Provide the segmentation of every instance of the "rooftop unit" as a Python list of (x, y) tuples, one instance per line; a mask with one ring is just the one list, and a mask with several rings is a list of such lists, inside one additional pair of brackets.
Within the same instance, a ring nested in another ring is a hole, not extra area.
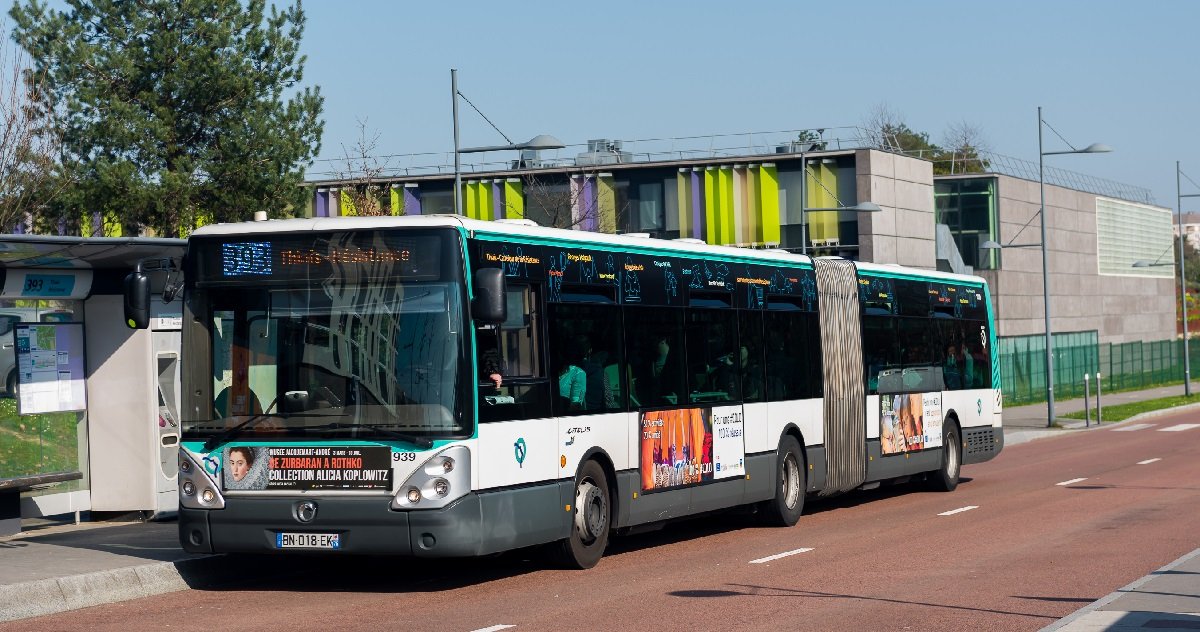
[(622, 141), (618, 140), (598, 139), (588, 140), (588, 150), (576, 156), (576, 165), (581, 166), (591, 166), (627, 163), (632, 161), (632, 154), (622, 151)]

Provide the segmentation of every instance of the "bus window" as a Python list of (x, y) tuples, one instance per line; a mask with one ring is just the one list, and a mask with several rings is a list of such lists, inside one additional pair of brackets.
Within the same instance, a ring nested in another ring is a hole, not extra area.
[(821, 350), (817, 314), (798, 311), (769, 311), (764, 314), (764, 330), (770, 334), (766, 343), (766, 370), (767, 396), (772, 401), (802, 399), (820, 396), (822, 388), (821, 376), (822, 372)]
[(736, 313), (729, 309), (687, 309), (686, 346), (687, 372), (689, 399), (690, 403), (727, 402), (740, 400), (737, 370), (740, 360), (736, 348)]
[(934, 320), (926, 318), (908, 318), (898, 318), (898, 331), (904, 392), (926, 392), (943, 390), (942, 367), (935, 359), (937, 355), (931, 345), (936, 338), (934, 331)]
[(899, 346), (896, 325), (896, 319), (890, 316), (873, 316), (867, 315), (862, 318), (863, 339), (864, 374), (866, 379), (866, 389), (868, 394), (898, 391), (898, 389), (881, 387), (882, 376), (895, 374), (899, 376)]
[(686, 381), (684, 376), (683, 351), (683, 314), (682, 310), (650, 307), (626, 307), (625, 320), (638, 325), (626, 331), (627, 356), (630, 360), (633, 381), (629, 391), (631, 404), (635, 406), (646, 407), (672, 406), (681, 403)]
[(764, 366), (763, 362), (765, 345), (763, 333), (763, 312), (748, 310), (738, 312), (738, 322), (740, 347), (738, 351), (738, 371), (742, 399), (746, 402), (759, 402), (765, 400)]
[[(538, 304), (538, 289), (532, 286), (509, 284), (507, 292), (507, 321), (496, 326), (481, 326), (476, 329), (477, 359), (479, 374), (479, 418), (481, 422), (501, 421), (549, 416), (549, 383), (543, 368)], [(496, 385), (494, 376), (498, 376), (500, 384)]]
[(622, 369), (625, 365), (618, 342), (620, 338), (620, 309), (614, 305), (580, 304), (552, 304), (548, 305), (549, 325), (548, 347), (555, 415), (565, 415), (620, 410), (624, 408)]

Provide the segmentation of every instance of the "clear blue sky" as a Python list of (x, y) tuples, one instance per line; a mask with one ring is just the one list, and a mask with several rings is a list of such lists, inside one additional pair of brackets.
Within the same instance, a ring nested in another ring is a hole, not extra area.
[[(452, 151), (450, 68), (458, 68), (460, 90), (517, 143), (546, 132), (572, 145), (593, 138), (637, 139), (858, 125), (878, 104), (886, 104), (912, 127), (940, 141), (948, 124), (964, 120), (982, 129), (992, 151), (1033, 161), (1037, 159), (1037, 106), (1043, 106), (1045, 119), (1077, 147), (1100, 141), (1116, 148), (1112, 154), (1047, 158), (1047, 164), (1151, 189), (1159, 205), (1175, 207), (1175, 160), (1181, 160), (1183, 171), (1200, 183), (1200, 2), (1173, 0), (1138, 2), (1099, 0), (994, 2), (862, 0), (851, 2), (666, 2), (630, 1), (417, 2), (308, 0), (303, 50), (308, 57), (304, 83), (320, 85), (325, 98), (325, 132), (320, 158), (339, 158), (358, 139), (358, 118), (379, 135), (378, 154)], [(460, 112), (463, 146), (503, 144), (503, 140), (464, 104)], [(1066, 148), (1049, 134), (1046, 150)], [(1183, 209), (1200, 211), (1199, 199), (1185, 202)], [(328, 171), (329, 163), (316, 163), (311, 172)]]

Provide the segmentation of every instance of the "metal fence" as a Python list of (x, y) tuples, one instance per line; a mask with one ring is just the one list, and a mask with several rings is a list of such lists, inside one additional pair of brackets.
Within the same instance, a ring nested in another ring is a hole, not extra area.
[[(1138, 341), (1123, 343), (1099, 343), (1097, 331), (1054, 333), (1054, 367), (1056, 400), (1083, 397), (1083, 375), (1101, 373), (1104, 391), (1132, 390), (1174, 383), (1183, 383), (1183, 340)], [(1046, 381), (1044, 335), (998, 338), (999, 356), (1005, 406), (1045, 402)], [(1189, 350), (1192, 364), (1196, 365), (1200, 353), (1197, 349), (1200, 345), (1193, 344)]]

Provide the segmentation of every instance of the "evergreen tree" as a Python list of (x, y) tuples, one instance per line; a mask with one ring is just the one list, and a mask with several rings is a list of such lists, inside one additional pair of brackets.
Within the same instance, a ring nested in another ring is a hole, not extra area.
[(38, 0), (18, 1), (10, 12), (15, 24), (13, 39), (29, 53), (32, 63), (26, 79), (39, 78), (40, 108), (56, 113), (62, 127), (62, 168), (75, 183), (55, 204), (73, 225), (101, 212), (107, 223), (119, 223), (125, 235), (147, 230), (162, 236), (184, 236), (199, 223), (246, 220), (259, 210), (280, 218), (304, 203), (303, 168), (320, 149), (322, 99), (318, 88), (300, 87), (305, 57), (297, 54), (306, 18), (300, 5), (264, 14), (265, 0), (66, 0), (67, 10), (52, 10)]

